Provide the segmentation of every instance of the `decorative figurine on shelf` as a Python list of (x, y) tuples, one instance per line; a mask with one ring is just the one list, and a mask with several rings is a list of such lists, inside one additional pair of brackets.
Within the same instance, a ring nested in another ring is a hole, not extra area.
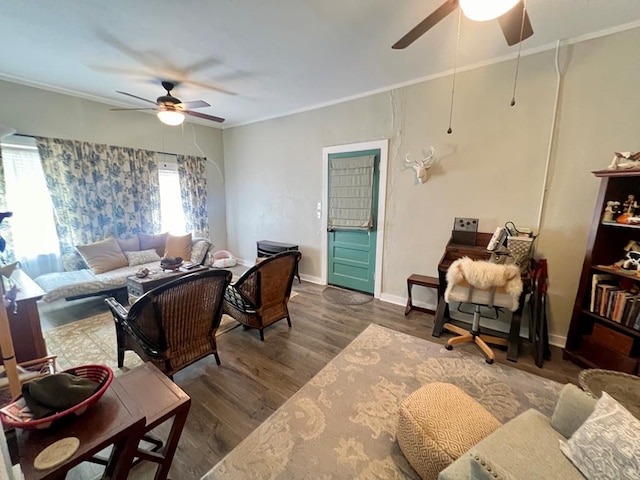
[(615, 217), (617, 213), (619, 213), (620, 202), (616, 201), (607, 201), (607, 206), (606, 206), (602, 220), (604, 222), (613, 222)]
[(636, 201), (634, 195), (628, 195), (628, 197), (623, 204), (623, 213), (616, 218), (616, 222), (623, 224), (629, 224), (629, 218), (633, 217), (636, 209), (640, 206)]
[(629, 169), (633, 169), (640, 168), (640, 152), (633, 153), (629, 152), (614, 152), (614, 156), (610, 164), (606, 169), (612, 170)]

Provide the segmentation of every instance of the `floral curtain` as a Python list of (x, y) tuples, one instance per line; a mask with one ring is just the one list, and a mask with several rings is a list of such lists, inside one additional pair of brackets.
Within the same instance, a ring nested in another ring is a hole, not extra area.
[[(2, 237), (6, 243), (6, 249), (4, 253), (0, 253), (3, 259), (9, 263), (15, 261), (12, 237), (9, 225), (10, 219), (5, 219), (0, 225), (0, 237)], [(4, 166), (2, 160), (2, 153), (0, 148), (0, 212), (7, 212), (6, 199), (6, 192), (4, 170)]]
[(85, 267), (74, 246), (101, 240), (110, 236), (123, 238), (141, 232), (157, 232), (160, 228), (159, 188), (155, 152), (69, 140), (35, 137), (52, 200), (63, 264), (67, 271)]
[(177, 155), (178, 170), (182, 199), (182, 204), (186, 222), (186, 232), (192, 232), (194, 236), (200, 237), (209, 238), (209, 229), (207, 207), (206, 203), (207, 197), (206, 160), (204, 157)]

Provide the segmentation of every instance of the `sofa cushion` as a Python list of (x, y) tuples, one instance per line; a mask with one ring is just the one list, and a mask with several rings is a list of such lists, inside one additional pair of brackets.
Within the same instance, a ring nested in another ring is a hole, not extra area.
[(203, 264), (207, 254), (212, 245), (207, 239), (203, 238), (193, 238), (192, 241), (190, 262), (197, 264)]
[(128, 266), (128, 262), (121, 249), (117, 241), (113, 238), (109, 238), (102, 241), (89, 244), (75, 246), (85, 262), (95, 274), (97, 274), (123, 267)]
[(152, 249), (136, 251), (125, 251), (124, 254), (128, 261), (128, 266), (133, 266), (159, 261), (161, 260), (157, 253), (155, 249)]
[(560, 392), (551, 420), (551, 426), (565, 437), (568, 438), (584, 423), (594, 410), (597, 400), (586, 393), (573, 384), (566, 384)]
[(563, 452), (583, 474), (589, 480), (600, 480), (631, 479), (640, 480), (640, 421), (608, 394), (604, 392), (598, 401), (593, 412), (580, 428), (574, 433), (568, 441), (561, 443), (560, 448)]
[(396, 437), (403, 453), (411, 465), (423, 480), (436, 478), (439, 472), (466, 452), (478, 442), (500, 426), (500, 422), (474, 399), (454, 385), (446, 383), (430, 383), (409, 395), (402, 404), (398, 412), (398, 424), (396, 430)]
[[(551, 427), (549, 418), (536, 410), (530, 409), (505, 424), (476, 445), (473, 450), (493, 464), (497, 464), (507, 473), (517, 479), (539, 479), (556, 478), (566, 480), (584, 480), (583, 476), (563, 454), (559, 447), (559, 441), (566, 438)], [(440, 473), (438, 480), (469, 480), (471, 473), (471, 464), (469, 455), (464, 455)]]
[(134, 236), (126, 239), (117, 239), (118, 244), (123, 252), (134, 251), (140, 251), (140, 246), (138, 236)]
[(191, 259), (191, 251), (192, 235), (190, 232), (189, 234), (177, 236), (177, 235), (168, 234), (167, 236), (164, 255), (166, 257), (180, 257), (184, 260)]
[(158, 234), (154, 234), (138, 233), (138, 236), (140, 244), (140, 250), (146, 250), (151, 248), (155, 249), (157, 253), (160, 257), (164, 256), (165, 247), (168, 233), (165, 233)]

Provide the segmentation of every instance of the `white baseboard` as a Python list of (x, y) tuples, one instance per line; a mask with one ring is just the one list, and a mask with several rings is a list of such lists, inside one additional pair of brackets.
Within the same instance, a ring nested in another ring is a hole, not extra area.
[(303, 274), (301, 272), (300, 276), (301, 280), (311, 283), (320, 285), (322, 284), (321, 279), (322, 278), (314, 276)]
[(563, 348), (565, 347), (567, 338), (565, 336), (550, 334), (549, 337), (549, 344), (558, 347)]
[(255, 259), (253, 260), (247, 260), (239, 258), (236, 259), (236, 260), (238, 264), (245, 266), (251, 267), (251, 266), (255, 265)]
[[(389, 303), (402, 306), (406, 306), (407, 301), (406, 297), (399, 296), (382, 293), (379, 300)], [(418, 301), (412, 301), (413, 305), (419, 307), (429, 309), (435, 311), (438, 306)]]

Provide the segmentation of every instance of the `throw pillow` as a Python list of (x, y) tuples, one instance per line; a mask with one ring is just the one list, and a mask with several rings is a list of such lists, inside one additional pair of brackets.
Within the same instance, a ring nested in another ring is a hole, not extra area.
[(129, 266), (133, 266), (140, 265), (148, 263), (160, 261), (160, 258), (155, 249), (146, 250), (123, 252), (128, 261)]
[(186, 235), (177, 236), (170, 234), (167, 235), (164, 257), (180, 257), (185, 261), (191, 258), (191, 248), (192, 234), (190, 233)]
[(567, 438), (571, 437), (576, 430), (584, 423), (594, 410), (597, 400), (573, 384), (566, 384), (561, 391), (551, 418), (551, 424), (553, 428)]
[(598, 401), (593, 412), (579, 429), (566, 442), (560, 441), (560, 449), (588, 480), (613, 480), (617, 479), (640, 480), (640, 421), (608, 394), (604, 392)]
[(201, 238), (194, 238), (192, 241), (191, 253), (190, 262), (197, 264), (202, 264), (209, 249), (212, 245), (207, 239)]
[(126, 239), (117, 239), (118, 244), (123, 252), (136, 251), (140, 250), (139, 241), (138, 237), (134, 236)]
[(89, 244), (76, 246), (77, 251), (79, 252), (85, 262), (95, 275), (119, 268), (128, 266), (128, 262), (121, 249), (117, 241), (113, 238), (109, 238), (105, 240)]
[(152, 234), (138, 233), (138, 236), (140, 244), (140, 250), (155, 249), (158, 255), (161, 257), (164, 255), (166, 241), (168, 233), (156, 234)]

